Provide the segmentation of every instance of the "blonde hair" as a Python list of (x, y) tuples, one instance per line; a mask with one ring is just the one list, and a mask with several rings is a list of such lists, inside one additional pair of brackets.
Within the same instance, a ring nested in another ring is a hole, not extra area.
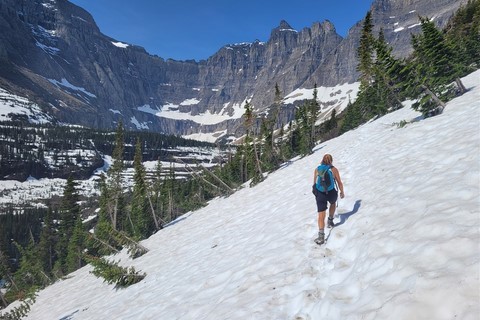
[(323, 157), (322, 162), (322, 164), (328, 165), (332, 165), (333, 161), (333, 157), (329, 154), (325, 154)]

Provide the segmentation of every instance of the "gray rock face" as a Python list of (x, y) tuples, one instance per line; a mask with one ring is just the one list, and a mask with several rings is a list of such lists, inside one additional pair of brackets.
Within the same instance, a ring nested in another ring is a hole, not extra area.
[[(274, 28), (267, 42), (260, 42), (226, 45), (205, 61), (184, 61), (166, 60), (149, 54), (141, 47), (123, 44), (101, 33), (90, 14), (66, 0), (1, 0), (0, 8), (0, 86), (16, 94), (27, 97), (43, 106), (45, 112), (56, 117), (59, 121), (84, 125), (95, 128), (113, 128), (120, 119), (129, 129), (143, 129), (166, 133), (186, 135), (194, 133), (227, 130), (232, 134), (238, 131), (239, 124), (238, 115), (228, 120), (247, 98), (259, 112), (267, 108), (273, 103), (275, 83), (285, 95), (300, 87), (331, 86), (356, 80), (356, 49), (362, 25), (361, 21), (351, 28), (346, 38), (339, 37), (330, 21), (316, 22), (300, 31), (293, 30), (286, 21), (281, 21), (278, 27)], [(464, 1), (454, 0), (375, 0), (371, 7), (375, 30), (384, 29), (387, 41), (392, 45), (397, 56), (406, 56), (411, 52), (410, 32), (418, 32), (418, 15), (431, 17), (440, 26), (444, 26), (447, 20)], [(203, 114), (223, 115), (225, 121), (202, 124), (188, 119)], [(166, 110), (179, 112), (175, 117), (158, 117), (156, 113), (166, 115)]]

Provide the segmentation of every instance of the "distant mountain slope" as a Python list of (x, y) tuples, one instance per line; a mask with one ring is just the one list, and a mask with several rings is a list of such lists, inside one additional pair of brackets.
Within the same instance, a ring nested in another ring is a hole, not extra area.
[[(182, 217), (142, 243), (151, 251), (135, 260), (128, 258), (126, 251), (111, 258), (147, 274), (143, 281), (125, 289), (116, 289), (90, 274), (91, 267), (87, 266), (40, 292), (27, 319), (253, 319), (476, 319), (479, 313), (480, 257), (478, 247), (480, 220), (478, 215), (480, 186), (480, 84), (478, 71), (463, 79), (470, 92), (449, 102), (443, 114), (423, 120), (411, 109), (403, 108), (320, 145), (312, 156), (293, 160), (254, 188), (246, 187), (227, 198), (215, 199), (206, 207)], [(312, 171), (325, 153), (331, 153), (345, 185), (346, 198), (339, 201), (339, 209), (335, 220), (339, 225), (330, 232), (327, 245), (320, 247), (312, 243), (317, 231), (315, 205), (311, 193)], [(447, 181), (454, 181), (454, 189)], [(406, 126), (398, 125), (406, 120)]]
[[(3, 0), (0, 5), (0, 88), (28, 99), (40, 106), (44, 112), (60, 121), (98, 128), (113, 128), (120, 118), (128, 128), (184, 135), (196, 134), (201, 132), (238, 135), (244, 100), (249, 99), (258, 111), (265, 110), (273, 103), (275, 83), (285, 96), (298, 89), (304, 88), (311, 89), (314, 85), (331, 87), (356, 80), (356, 52), (361, 22), (352, 27), (345, 39), (338, 35), (330, 21), (312, 22), (311, 27), (299, 31), (293, 30), (286, 21), (281, 21), (278, 27), (274, 28), (266, 42), (257, 41), (250, 43), (225, 45), (205, 61), (182, 61), (166, 60), (149, 54), (141, 47), (123, 43), (102, 34), (89, 13), (66, 0)], [(430, 16), (441, 26), (465, 0), (374, 0), (372, 6), (375, 29), (384, 28), (387, 39), (401, 56), (409, 53), (410, 32), (418, 32), (417, 15)], [(282, 115), (285, 123), (294, 116), (287, 106)]]

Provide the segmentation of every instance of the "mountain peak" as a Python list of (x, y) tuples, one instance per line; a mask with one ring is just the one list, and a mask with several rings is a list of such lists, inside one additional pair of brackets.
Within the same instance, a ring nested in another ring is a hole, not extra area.
[(284, 20), (281, 20), (278, 28), (276, 28), (280, 30), (287, 29), (293, 29), (289, 24), (289, 23)]

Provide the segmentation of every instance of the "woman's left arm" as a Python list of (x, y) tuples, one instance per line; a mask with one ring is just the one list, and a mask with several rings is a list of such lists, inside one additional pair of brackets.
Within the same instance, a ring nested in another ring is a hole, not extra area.
[(335, 167), (332, 168), (332, 172), (334, 175), (334, 177), (338, 184), (338, 186), (340, 190), (340, 197), (343, 198), (344, 196), (344, 187), (340, 177), (340, 174), (337, 168)]

